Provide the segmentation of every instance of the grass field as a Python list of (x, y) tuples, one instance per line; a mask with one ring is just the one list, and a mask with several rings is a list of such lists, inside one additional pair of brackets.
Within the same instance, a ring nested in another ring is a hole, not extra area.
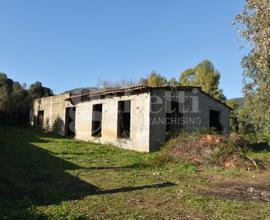
[[(161, 166), (156, 165), (155, 158), (160, 152), (150, 154), (134, 152), (117, 148), (112, 146), (106, 146), (63, 138), (28, 129), (0, 127), (0, 219), (270, 219), (270, 173), (268, 169), (263, 171), (248, 171), (235, 169), (225, 170), (218, 168), (211, 168), (199, 169), (193, 165), (179, 161)], [(251, 153), (253, 157), (269, 161), (270, 155), (269, 151), (260, 153)]]

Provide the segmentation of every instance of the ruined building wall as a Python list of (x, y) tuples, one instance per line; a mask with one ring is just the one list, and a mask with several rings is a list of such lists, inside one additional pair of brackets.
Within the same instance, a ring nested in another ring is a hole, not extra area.
[[(223, 104), (210, 97), (198, 89), (193, 90), (179, 91), (169, 91), (158, 89), (152, 89), (151, 94), (151, 103), (150, 126), (150, 147), (151, 151), (159, 150), (161, 145), (169, 138), (167, 136), (169, 132), (166, 129), (166, 123), (181, 123), (180, 131), (193, 131), (201, 129), (210, 129), (210, 110), (214, 110), (219, 112), (219, 119), (223, 134), (228, 134), (230, 127), (229, 121), (230, 115), (230, 109)], [(179, 109), (181, 113), (181, 119), (178, 121), (171, 121), (166, 118), (168, 112), (171, 107), (171, 101), (179, 102)], [(180, 133), (178, 129), (176, 135)]]
[(72, 107), (71, 103), (65, 101), (65, 99), (69, 97), (69, 94), (66, 93), (61, 95), (42, 98), (36, 99), (34, 100), (33, 107), (30, 118), (30, 121), (33, 126), (38, 123), (37, 122), (38, 118), (38, 113), (39, 111), (43, 111), (44, 113), (42, 127), (43, 129), (57, 133), (61, 135), (65, 135), (65, 111), (67, 107)]
[[(80, 102), (73, 106), (69, 101), (65, 101), (70, 95), (66, 94), (38, 99), (34, 101), (31, 117), (31, 125), (37, 124), (38, 116), (42, 115), (43, 119), (42, 128), (62, 135), (66, 135), (67, 127), (66, 122), (67, 114), (66, 109), (72, 107), (76, 108), (74, 117), (75, 121), (74, 133), (76, 139), (105, 144), (110, 144), (129, 149), (148, 152), (159, 150), (161, 145), (166, 141), (168, 135), (171, 131), (166, 124), (166, 118), (168, 115), (168, 103), (177, 102), (183, 103), (180, 107), (181, 114), (179, 114), (182, 120), (181, 130), (177, 131), (179, 133), (184, 130), (191, 131), (203, 128), (210, 128), (209, 122), (210, 118), (209, 111), (213, 110), (219, 113), (220, 123), (224, 134), (229, 133), (229, 127), (230, 109), (223, 104), (215, 100), (199, 90), (192, 90), (192, 89), (173, 91), (157, 88), (135, 94), (118, 95), (94, 99), (90, 101)], [(130, 100), (130, 134), (127, 138), (119, 137), (119, 102)], [(93, 135), (92, 131), (93, 121), (93, 106), (102, 104), (101, 132), (99, 136)]]
[[(149, 152), (149, 130), (150, 102), (150, 93), (142, 93), (140, 94), (129, 95), (121, 96), (113, 96), (109, 98), (99, 99), (87, 102), (83, 102), (78, 104), (76, 110), (76, 138), (81, 140), (92, 141), (98, 143), (102, 143), (111, 144), (128, 149)], [(118, 101), (131, 100), (130, 127), (130, 138), (117, 138), (118, 124)], [(91, 136), (92, 126), (91, 120), (92, 122), (93, 105), (102, 103), (102, 128), (101, 137), (95, 137)]]

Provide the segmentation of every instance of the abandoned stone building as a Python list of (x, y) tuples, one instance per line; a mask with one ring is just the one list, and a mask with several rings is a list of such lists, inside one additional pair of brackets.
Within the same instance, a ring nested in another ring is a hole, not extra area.
[(223, 103), (211, 97), (200, 89), (200, 87), (182, 86), (173, 86), (152, 87), (141, 85), (126, 88), (85, 91), (76, 94), (68, 92), (60, 95), (37, 99), (34, 102), (31, 114), (31, 125), (55, 132), (63, 136), (74, 136), (76, 139), (114, 145), (133, 150), (149, 152), (159, 150), (161, 145), (169, 138), (184, 130), (191, 131), (199, 129), (205, 129), (214, 128), (218, 131), (225, 133), (229, 133), (229, 126), (230, 108)]

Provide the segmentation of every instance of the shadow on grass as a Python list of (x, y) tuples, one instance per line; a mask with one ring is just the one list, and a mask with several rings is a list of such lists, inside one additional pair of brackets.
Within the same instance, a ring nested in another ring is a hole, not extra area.
[(139, 190), (148, 189), (155, 189), (159, 188), (168, 187), (176, 186), (176, 184), (169, 182), (165, 182), (163, 183), (155, 184), (139, 186), (129, 187), (124, 187), (116, 189), (104, 190), (99, 192), (101, 193), (98, 194), (111, 194), (116, 193), (127, 192)]
[(254, 152), (257, 152), (270, 151), (270, 148), (269, 143), (265, 142), (260, 142), (262, 143), (257, 143), (249, 144), (247, 147)]
[(133, 164), (125, 166), (107, 166), (91, 167), (82, 167), (83, 170), (116, 170), (133, 169), (141, 169), (145, 168), (152, 167), (151, 165), (142, 163), (137, 163)]
[(30, 143), (40, 143), (45, 141), (41, 138), (43, 133), (38, 132), (19, 130), (7, 128), (2, 128), (0, 131), (0, 175), (1, 179), (0, 184), (0, 208), (11, 208), (23, 206), (28, 206), (33, 204), (38, 205), (43, 205), (56, 204), (66, 200), (78, 199), (90, 194), (92, 194), (99, 190), (97, 187), (67, 173), (65, 170), (71, 170), (80, 169), (80, 167), (71, 163), (54, 156), (48, 151), (40, 148)]
[[(131, 187), (126, 187), (115, 189), (105, 190), (103, 191), (94, 185), (84, 181), (66, 172), (68, 170), (85, 169), (75, 164), (69, 162), (55, 156), (51, 153), (30, 143), (40, 143), (45, 142), (44, 138), (50, 135), (39, 132), (25, 129), (7, 128), (0, 127), (0, 213), (14, 213), (21, 211), (36, 205), (45, 205), (58, 204), (64, 201), (77, 200), (89, 195), (100, 195), (154, 188), (169, 187), (175, 185), (172, 183), (161, 183), (157, 184)], [(112, 169), (135, 168), (140, 165), (135, 164), (127, 167), (91, 167), (86, 169), (91, 169), (99, 170), (104, 169)], [(49, 136), (52, 137), (59, 138), (59, 136)]]

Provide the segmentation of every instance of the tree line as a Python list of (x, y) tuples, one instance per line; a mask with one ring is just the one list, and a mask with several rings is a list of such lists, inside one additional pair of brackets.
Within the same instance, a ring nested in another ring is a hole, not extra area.
[(178, 79), (174, 78), (168, 79), (161, 74), (153, 71), (148, 75), (146, 77), (142, 78), (138, 81), (123, 80), (121, 81), (113, 82), (106, 80), (100, 80), (98, 83), (99, 87), (103, 88), (107, 88), (124, 87), (141, 84), (154, 87), (168, 85), (175, 86), (179, 85), (188, 86), (200, 86), (204, 92), (208, 93), (211, 96), (221, 101), (225, 102), (226, 98), (224, 94), (222, 89), (219, 88), (220, 79), (221, 75), (219, 71), (215, 68), (212, 62), (208, 60), (204, 60), (197, 65), (193, 68), (190, 68), (181, 73)]
[[(246, 123), (239, 120), (238, 112), (237, 114), (235, 110), (239, 107), (238, 103), (233, 100), (227, 100), (222, 90), (219, 85), (221, 74), (214, 66), (210, 60), (204, 60), (194, 67), (188, 69), (181, 73), (178, 79), (174, 78), (168, 79), (155, 71), (152, 71), (150, 74), (136, 82), (132, 81), (124, 80), (116, 82), (106, 81), (99, 81), (97, 85), (101, 88), (124, 87), (141, 84), (155, 87), (167, 85), (175, 86), (179, 85), (188, 86), (200, 86), (204, 92), (208, 93), (211, 96), (227, 104), (234, 109), (231, 116), (231, 127), (233, 131), (242, 131), (246, 132), (245, 125)], [(50, 96), (54, 95), (51, 89), (42, 86), (42, 82), (37, 82), (31, 85), (28, 89), (26, 85), (21, 85), (20, 83), (8, 78), (6, 74), (0, 73), (0, 120), (1, 124), (27, 124), (32, 101), (36, 98)]]
[(27, 124), (29, 120), (29, 114), (31, 106), (32, 101), (36, 98), (50, 96), (54, 95), (51, 89), (42, 86), (42, 82), (36, 82), (29, 86), (28, 89), (26, 85), (22, 85), (18, 82), (11, 80), (5, 73), (0, 73), (0, 125), (16, 125)]
[(214, 98), (226, 104), (232, 108), (230, 119), (230, 126), (232, 132), (242, 133), (246, 133), (253, 132), (253, 126), (250, 122), (247, 117), (248, 112), (246, 107), (243, 107), (243, 103), (242, 103), (245, 98), (227, 99), (220, 87), (220, 80), (221, 74), (214, 66), (212, 62), (208, 60), (204, 60), (196, 66), (194, 68), (190, 68), (184, 71), (180, 76), (178, 80), (175, 78), (167, 79), (159, 73), (153, 72), (145, 79), (141, 79), (141, 83), (152, 86), (172, 85), (174, 86), (178, 85), (189, 86), (200, 86), (203, 91), (207, 93)]
[(173, 86), (177, 85), (190, 86), (200, 86), (204, 92), (221, 101), (225, 101), (226, 99), (225, 95), (223, 94), (223, 90), (219, 88), (220, 78), (221, 74), (214, 66), (210, 60), (204, 60), (196, 66), (194, 68), (190, 68), (186, 70), (180, 75), (179, 80), (174, 77), (170, 79), (167, 79), (154, 71), (147, 77), (140, 80), (140, 83), (145, 84), (152, 86), (172, 85)]

